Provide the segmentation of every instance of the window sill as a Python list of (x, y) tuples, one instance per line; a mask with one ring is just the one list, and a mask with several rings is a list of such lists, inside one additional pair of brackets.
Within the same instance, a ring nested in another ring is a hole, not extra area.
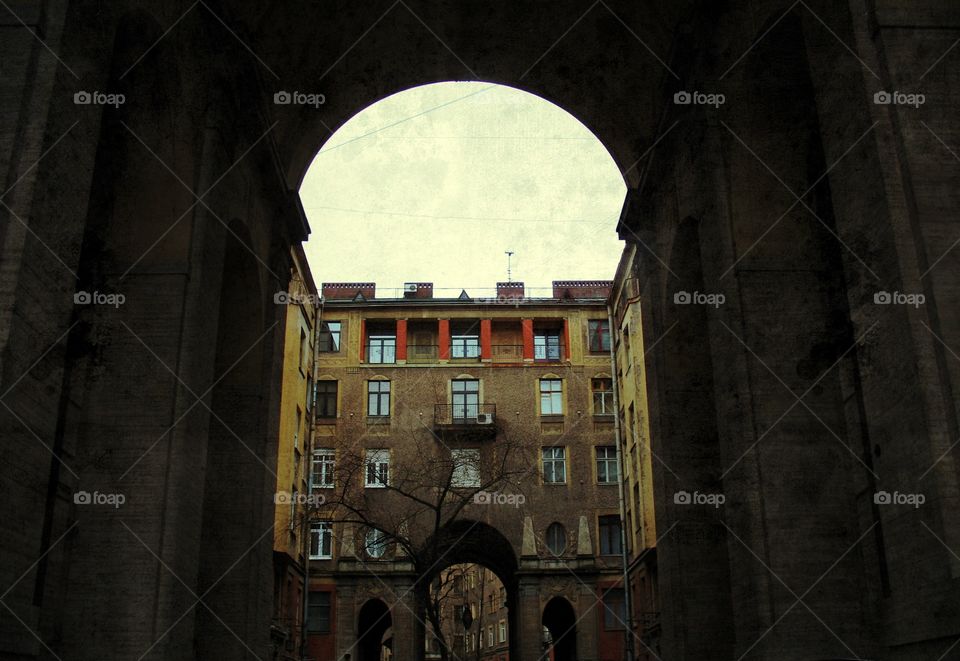
[(540, 418), (542, 422), (548, 423), (553, 422), (564, 422), (564, 414), (541, 414)]
[(366, 421), (367, 425), (388, 425), (390, 422), (390, 416), (367, 416)]

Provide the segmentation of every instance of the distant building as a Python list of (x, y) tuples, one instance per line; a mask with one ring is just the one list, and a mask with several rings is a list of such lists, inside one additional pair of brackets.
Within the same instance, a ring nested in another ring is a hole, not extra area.
[[(454, 490), (469, 493), (488, 478), (485, 457), (518, 438), (524, 445), (523, 480), (467, 503), (458, 519), (439, 533), (450, 538), (436, 562), (420, 567), (396, 539), (405, 534), (404, 523), (386, 532), (356, 522), (356, 515), (332, 504), (319, 509), (312, 520), (309, 559), (309, 657), (323, 659), (414, 658), (430, 648), (429, 632), (415, 592), (449, 567), (463, 562), (485, 567), (477, 576), (496, 575), (503, 583), (503, 593), (463, 587), (476, 603), (474, 634), (483, 624), (483, 647), (451, 630), (451, 641), (480, 660), (505, 661), (511, 657), (539, 658), (546, 652), (556, 661), (591, 658), (614, 659), (623, 655), (626, 617), (623, 600), (618, 458), (607, 304), (611, 281), (557, 281), (549, 297), (527, 298), (522, 282), (499, 283), (495, 295), (464, 291), (458, 297), (434, 298), (431, 283), (410, 283), (401, 296), (378, 298), (375, 283), (325, 283), (319, 327), (312, 484), (314, 493), (330, 500), (347, 490), (361, 498), (361, 507), (375, 507), (396, 496), (409, 471), (445, 453), (463, 470), (452, 475)], [(362, 467), (347, 466), (355, 453), (362, 453)]]
[(274, 297), (274, 303), (285, 306), (282, 378), (280, 403), (274, 541), (274, 615), (271, 634), (275, 659), (293, 660), (301, 658), (304, 608), (306, 512), (310, 447), (313, 411), (313, 386), (316, 327), (319, 296), (302, 249), (299, 245), (293, 252), (293, 266), (289, 290)]
[(640, 313), (640, 299), (635, 272), (636, 247), (628, 247), (624, 252), (618, 268), (610, 301), (613, 314), (612, 334), (616, 359), (616, 377), (620, 423), (620, 449), (624, 467), (623, 484), (627, 544), (633, 616), (635, 658), (641, 661), (652, 661), (660, 656), (660, 609), (657, 585), (657, 529), (654, 510), (652, 462), (644, 358), (644, 341)]

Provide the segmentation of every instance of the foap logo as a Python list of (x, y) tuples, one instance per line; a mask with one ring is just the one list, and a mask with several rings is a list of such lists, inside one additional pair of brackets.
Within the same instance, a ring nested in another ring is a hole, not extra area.
[(693, 304), (700, 305), (710, 305), (716, 308), (725, 303), (725, 295), (721, 293), (705, 293), (696, 291), (692, 292), (683, 291), (679, 291), (674, 293), (674, 303), (678, 305), (689, 305)]
[(525, 503), (525, 496), (522, 494), (505, 494), (498, 492), (490, 492), (481, 490), (475, 493), (473, 499), (474, 504), (483, 505), (511, 505), (518, 508)]
[(305, 294), (291, 293), (283, 291), (279, 291), (274, 294), (273, 300), (276, 305), (318, 305), (323, 302), (322, 297), (314, 294)]
[(293, 493), (284, 491), (280, 491), (274, 494), (274, 502), (278, 505), (287, 505), (322, 506), (325, 502), (325, 496), (321, 494), (308, 494), (296, 492)]
[(875, 304), (882, 305), (910, 305), (916, 308), (925, 303), (925, 294), (909, 294), (896, 291), (894, 292), (880, 291), (874, 293), (873, 299)]
[(873, 99), (875, 104), (880, 105), (905, 105), (917, 108), (925, 103), (925, 95), (921, 93), (907, 93), (899, 91), (888, 92), (882, 90), (875, 93)]
[(107, 505), (112, 506), (117, 509), (124, 504), (126, 499), (124, 494), (120, 493), (102, 493), (98, 491), (91, 492), (83, 491), (79, 491), (74, 493), (74, 503), (78, 505)]
[(106, 93), (98, 91), (89, 92), (87, 91), (77, 91), (73, 97), (75, 105), (89, 105), (112, 106), (116, 108), (125, 103), (125, 95), (118, 93)]
[(290, 92), (286, 91), (279, 91), (274, 94), (274, 105), (309, 105), (317, 108), (325, 103), (325, 95), (316, 93), (308, 93), (297, 91)]
[(118, 293), (113, 293), (109, 294), (97, 291), (90, 292), (84, 291), (79, 291), (74, 294), (74, 305), (107, 305), (118, 308), (125, 303), (125, 295)]
[(701, 105), (712, 106), (716, 108), (725, 103), (725, 95), (718, 93), (706, 93), (698, 91), (686, 91), (682, 90), (674, 93), (674, 103), (677, 105)]
[(702, 493), (696, 490), (692, 493), (682, 490), (674, 493), (674, 503), (680, 505), (706, 505), (718, 508), (725, 503), (725, 495), (721, 493)]
[(925, 495), (921, 493), (902, 493), (895, 491), (892, 493), (882, 490), (874, 493), (874, 503), (878, 505), (909, 505), (918, 508), (925, 503)]
[(525, 296), (521, 294), (500, 294), (495, 297), (483, 297), (476, 299), (476, 304), (499, 305), (518, 305), (522, 304), (527, 300)]

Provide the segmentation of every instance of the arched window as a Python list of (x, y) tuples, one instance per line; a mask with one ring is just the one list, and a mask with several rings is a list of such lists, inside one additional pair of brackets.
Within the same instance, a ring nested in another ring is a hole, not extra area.
[(566, 548), (567, 543), (565, 530), (562, 524), (558, 522), (554, 522), (547, 528), (546, 535), (546, 543), (547, 547), (552, 554), (556, 556), (562, 555)]

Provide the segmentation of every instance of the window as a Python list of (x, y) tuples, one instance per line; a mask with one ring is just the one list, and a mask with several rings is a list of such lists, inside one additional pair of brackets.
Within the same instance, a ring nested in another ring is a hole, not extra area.
[(366, 460), (365, 483), (365, 487), (378, 488), (383, 487), (389, 484), (389, 450), (385, 449), (372, 449), (366, 451)]
[(327, 353), (335, 353), (340, 351), (341, 333), (341, 321), (322, 321), (319, 339), (319, 351)]
[(315, 392), (316, 394), (314, 383), (312, 377), (308, 377), (307, 382), (306, 394), (305, 397), (306, 407), (309, 412), (312, 409), (315, 398)]
[(389, 538), (386, 534), (379, 530), (371, 528), (366, 531), (364, 548), (367, 556), (374, 559), (378, 559), (384, 556), (388, 548)]
[(293, 437), (293, 448), (299, 448), (300, 431), (302, 426), (302, 413), (299, 407), (297, 405), (295, 416), (295, 427)]
[(479, 450), (475, 449), (451, 449), (452, 465), (451, 486), (456, 487), (467, 488), (480, 487), (479, 463), (480, 455)]
[(558, 556), (562, 555), (566, 548), (567, 543), (565, 530), (562, 524), (554, 522), (547, 528), (546, 535), (546, 544), (548, 549), (554, 556)]
[(367, 358), (369, 363), (395, 363), (396, 336), (392, 335), (370, 335), (368, 345), (368, 356)]
[(600, 550), (600, 555), (619, 555), (621, 552), (621, 523), (618, 515), (614, 515), (599, 516), (599, 528)]
[(333, 448), (318, 448), (313, 452), (312, 469), (312, 486), (314, 490), (329, 488), (334, 487), (335, 451)]
[(451, 338), (451, 357), (455, 359), (472, 358), (478, 358), (480, 354), (479, 336), (475, 335), (453, 335)]
[(623, 630), (624, 626), (626, 614), (625, 609), (625, 601), (624, 590), (621, 588), (609, 588), (602, 596), (602, 600), (604, 612), (604, 629), (609, 631), (612, 630)]
[(563, 415), (562, 389), (562, 381), (559, 379), (540, 379), (540, 411), (541, 415)]
[(468, 420), (475, 420), (479, 412), (479, 380), (458, 379), (452, 381), (452, 394), (453, 420), (462, 422)]
[(588, 344), (590, 352), (609, 352), (610, 348), (610, 334), (608, 320), (588, 320)]
[(543, 477), (544, 483), (550, 483), (554, 484), (566, 482), (566, 472), (565, 447), (544, 447), (542, 451)]
[(560, 341), (560, 337), (559, 333), (554, 332), (552, 333), (542, 333), (534, 335), (534, 359), (537, 361), (557, 361), (561, 359)]
[(307, 336), (304, 330), (301, 327), (300, 332), (299, 357), (299, 368), (303, 371), (306, 367), (307, 361), (309, 354), (307, 340)]
[(310, 551), (310, 559), (328, 559), (332, 558), (332, 522), (315, 522), (311, 524)]
[(320, 592), (310, 591), (308, 597), (307, 630), (312, 633), (330, 633), (331, 592)]
[(494, 628), (491, 623), (487, 628), (487, 641), (488, 647), (492, 647), (495, 643), (494, 634)]
[(386, 417), (390, 415), (390, 381), (368, 381), (368, 408), (367, 415), (375, 417), (378, 416)]
[(500, 620), (498, 624), (499, 635), (498, 638), (500, 643), (506, 642), (506, 624), (505, 620)]
[(595, 448), (597, 471), (597, 482), (600, 484), (612, 484), (619, 482), (619, 474), (617, 456), (617, 448), (614, 446), (600, 446)]
[(323, 418), (333, 418), (337, 416), (338, 382), (334, 380), (322, 380), (316, 382), (317, 402), (317, 416)]
[(593, 411), (595, 415), (614, 415), (612, 379), (602, 378), (596, 378), (591, 381), (592, 386), (593, 400)]

